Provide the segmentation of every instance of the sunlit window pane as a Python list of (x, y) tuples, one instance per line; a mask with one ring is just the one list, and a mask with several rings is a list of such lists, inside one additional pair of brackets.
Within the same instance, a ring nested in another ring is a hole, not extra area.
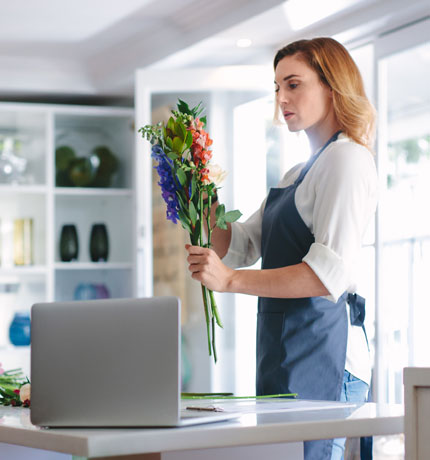
[(402, 403), (403, 398), (402, 367), (417, 365), (430, 365), (430, 356), (423, 351), (428, 349), (428, 332), (425, 326), (428, 315), (428, 303), (426, 291), (430, 262), (430, 217), (428, 202), (430, 194), (430, 88), (428, 84), (430, 73), (429, 59), (430, 53), (430, 43), (422, 45), (391, 56), (381, 61), (382, 74), (386, 76), (386, 81), (381, 82), (381, 92), (386, 87), (386, 114), (387, 126), (382, 128), (387, 132), (386, 155), (380, 160), (384, 166), (383, 188), (379, 205), (380, 219), (379, 243), (381, 247), (381, 262), (379, 267), (380, 285), (380, 339), (379, 357), (381, 365), (380, 372), (381, 387), (380, 402)]

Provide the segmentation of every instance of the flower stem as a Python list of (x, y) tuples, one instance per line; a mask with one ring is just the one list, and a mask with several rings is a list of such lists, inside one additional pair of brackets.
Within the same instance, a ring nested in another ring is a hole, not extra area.
[(212, 318), (212, 345), (214, 360), (215, 364), (217, 361), (217, 357), (215, 341), (215, 319), (213, 315)]
[(211, 246), (211, 237), (213, 229), (210, 226), (210, 218), (212, 203), (212, 197), (210, 194), (208, 197), (208, 211), (206, 215), (206, 219), (208, 231), (207, 240), (207, 245), (209, 249)]
[(203, 285), (201, 285), (204, 307), (206, 323), (207, 334), (208, 348), (209, 354), (211, 357), (212, 353), (211, 346), (210, 325), (209, 310), (207, 302), (207, 288)]
[[(208, 302), (207, 287), (201, 284), (204, 307), (206, 323), (207, 335), (208, 347), (210, 357), (212, 354), (211, 343), (210, 322), (212, 316), (212, 309), (209, 309)], [(203, 244), (203, 228), (204, 230), (203, 219), (204, 212), (203, 205), (203, 195), (200, 191), (199, 198), (200, 223), (199, 244), (202, 248)]]
[(213, 291), (212, 290), (208, 290), (209, 294), (212, 311), (214, 318), (215, 316), (216, 323), (217, 323), (219, 327), (223, 328), (223, 325), (220, 316), (217, 306)]
[[(222, 328), (223, 327), (219, 312), (214, 295), (213, 290), (208, 290), (209, 294), (212, 314), (212, 319), (215, 318), (217, 325)], [(209, 249), (211, 246), (211, 237), (213, 229), (210, 225), (210, 218), (212, 203), (212, 197), (209, 193), (208, 200), (208, 211), (206, 215), (206, 219), (208, 231), (208, 245)], [(215, 336), (215, 324), (212, 320), (212, 340), (214, 355), (215, 363), (216, 361)]]

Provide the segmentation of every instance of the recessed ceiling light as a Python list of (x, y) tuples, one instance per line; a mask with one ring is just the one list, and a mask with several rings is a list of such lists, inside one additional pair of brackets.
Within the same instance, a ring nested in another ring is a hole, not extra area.
[(243, 39), (238, 39), (236, 42), (236, 46), (242, 48), (250, 47), (252, 45), (252, 41), (251, 40), (246, 38), (241, 38)]

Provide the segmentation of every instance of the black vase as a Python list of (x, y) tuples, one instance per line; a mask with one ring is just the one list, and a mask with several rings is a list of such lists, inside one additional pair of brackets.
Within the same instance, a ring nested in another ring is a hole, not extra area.
[(99, 262), (101, 261), (105, 262), (108, 260), (109, 248), (107, 229), (105, 224), (100, 223), (92, 225), (90, 240), (90, 257), (93, 262)]
[(60, 257), (62, 261), (67, 262), (77, 260), (79, 251), (79, 246), (77, 233), (76, 226), (72, 224), (63, 225), (61, 232), (60, 241)]

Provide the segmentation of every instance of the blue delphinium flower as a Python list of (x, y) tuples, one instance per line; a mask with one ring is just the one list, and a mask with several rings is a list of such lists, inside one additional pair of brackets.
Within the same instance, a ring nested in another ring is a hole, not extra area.
[(176, 186), (172, 176), (172, 168), (173, 164), (172, 160), (167, 157), (160, 145), (152, 145), (152, 151), (151, 155), (158, 163), (158, 165), (154, 167), (158, 172), (160, 179), (158, 183), (162, 191), (162, 196), (167, 205), (166, 218), (176, 224), (179, 218), (178, 213), (179, 209), (179, 202), (176, 193)]

